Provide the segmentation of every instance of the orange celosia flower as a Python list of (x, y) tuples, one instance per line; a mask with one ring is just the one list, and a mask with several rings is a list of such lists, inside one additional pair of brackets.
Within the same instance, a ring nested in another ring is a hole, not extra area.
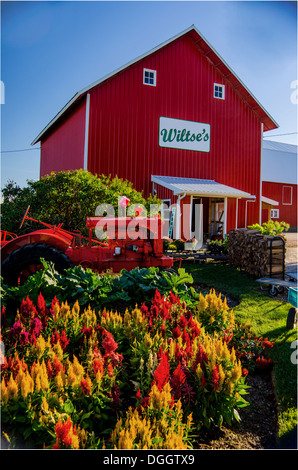
[(266, 338), (265, 338), (262, 343), (262, 347), (265, 349), (269, 349), (273, 347), (274, 343), (270, 341)]
[(108, 376), (111, 377), (115, 376), (114, 375), (113, 367), (111, 363), (109, 363), (107, 368), (108, 372)]
[(101, 374), (102, 375), (104, 371), (104, 367), (103, 360), (99, 358), (94, 358), (93, 363), (93, 369), (96, 376), (97, 372), (100, 372)]
[(89, 376), (85, 377), (87, 378), (82, 378), (80, 383), (82, 391), (83, 391), (84, 395), (91, 395), (92, 383), (92, 382)]
[(60, 419), (55, 427), (56, 437), (56, 442), (53, 447), (53, 449), (58, 449), (62, 446), (67, 448), (67, 447), (75, 449), (79, 449), (79, 442), (76, 430), (73, 425), (69, 416), (67, 420), (64, 424)]

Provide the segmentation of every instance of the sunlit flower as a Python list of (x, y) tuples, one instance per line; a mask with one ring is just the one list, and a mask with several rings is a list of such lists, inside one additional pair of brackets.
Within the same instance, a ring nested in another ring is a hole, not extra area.
[(55, 449), (62, 448), (68, 448), (79, 449), (79, 443), (78, 436), (75, 430), (69, 416), (67, 420), (64, 424), (60, 419), (55, 427), (56, 437), (56, 444), (52, 447)]
[(82, 378), (80, 383), (82, 391), (83, 391), (84, 395), (91, 395), (92, 386), (92, 382), (89, 376), (85, 377), (87, 378)]

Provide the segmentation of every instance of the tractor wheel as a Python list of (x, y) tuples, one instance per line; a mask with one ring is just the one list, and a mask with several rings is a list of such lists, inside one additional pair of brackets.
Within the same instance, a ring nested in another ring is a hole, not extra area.
[(56, 270), (60, 273), (69, 268), (74, 266), (66, 254), (54, 247), (46, 244), (38, 243), (36, 244), (32, 244), (21, 247), (9, 254), (2, 264), (2, 275), (5, 283), (13, 286), (22, 285), (30, 275), (43, 268), (43, 266), (40, 260), (42, 257), (46, 261), (50, 261), (54, 263)]

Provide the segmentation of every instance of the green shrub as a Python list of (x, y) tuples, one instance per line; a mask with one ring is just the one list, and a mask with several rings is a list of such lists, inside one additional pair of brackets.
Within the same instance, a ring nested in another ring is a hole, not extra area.
[(1, 206), (2, 218), (2, 229), (11, 232), (20, 234), (29, 232), (37, 229), (36, 223), (27, 220), (20, 232), (19, 226), (28, 205), (30, 205), (30, 217), (54, 225), (63, 223), (63, 228), (70, 231), (79, 230), (86, 235), (86, 218), (95, 215), (95, 211), (98, 205), (103, 203), (110, 204), (114, 207), (117, 215), (118, 198), (124, 195), (130, 200), (130, 204), (143, 204), (149, 212), (150, 204), (157, 204), (161, 201), (150, 196), (146, 201), (141, 192), (135, 190), (131, 182), (115, 177), (102, 175), (98, 176), (82, 169), (71, 171), (64, 171), (44, 176), (38, 181), (28, 181), (27, 186), (23, 188), (18, 187), (12, 180), (2, 189), (3, 201)]
[(263, 235), (269, 235), (273, 236), (280, 235), (283, 231), (287, 232), (289, 230), (290, 226), (289, 224), (283, 221), (281, 222), (269, 220), (269, 221), (262, 224), (262, 226), (258, 224), (254, 224), (247, 227), (250, 229), (256, 230), (260, 231)]

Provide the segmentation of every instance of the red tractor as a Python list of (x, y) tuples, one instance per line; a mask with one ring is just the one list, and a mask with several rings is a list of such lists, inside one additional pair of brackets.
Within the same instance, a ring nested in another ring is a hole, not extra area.
[[(149, 267), (172, 268), (173, 259), (163, 255), (162, 227), (162, 220), (158, 218), (132, 217), (113, 218), (109, 217), (93, 217), (87, 218), (86, 225), (89, 230), (89, 237), (83, 237), (80, 232), (70, 232), (62, 229), (62, 224), (56, 226), (50, 225), (28, 217), (29, 206), (19, 227), (22, 227), (26, 219), (42, 224), (44, 228), (19, 236), (3, 231), (1, 233), (1, 258), (2, 276), (6, 284), (13, 285), (20, 285), (32, 274), (42, 268), (41, 258), (53, 262), (57, 271), (61, 273), (65, 270), (76, 265), (81, 265), (85, 268), (89, 267), (95, 271), (100, 272), (110, 269), (114, 272), (118, 272), (122, 269), (131, 270), (137, 267)], [(93, 231), (98, 229), (107, 234), (107, 242), (102, 242), (97, 239), (93, 238)]]

